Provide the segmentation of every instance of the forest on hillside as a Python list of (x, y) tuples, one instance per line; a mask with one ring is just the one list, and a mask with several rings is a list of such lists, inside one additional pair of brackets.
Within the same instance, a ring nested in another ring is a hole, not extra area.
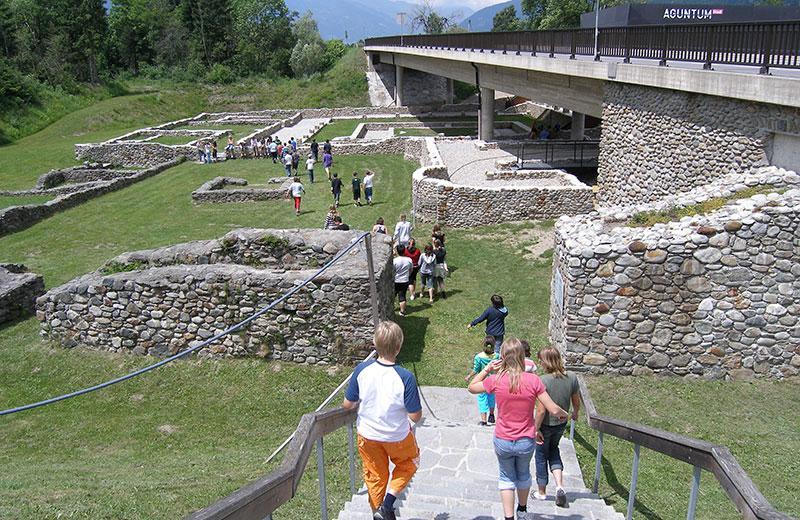
[(87, 85), (110, 84), (117, 80), (138, 77), (229, 83), (244, 76), (261, 75), (268, 77), (308, 77), (328, 69), (345, 53), (346, 47), (341, 40), (323, 41), (310, 12), (302, 16), (288, 9), (283, 0), (115, 0), (107, 10), (104, 0), (0, 0), (0, 109), (8, 109), (37, 102), (45, 89), (55, 88), (71, 94)]

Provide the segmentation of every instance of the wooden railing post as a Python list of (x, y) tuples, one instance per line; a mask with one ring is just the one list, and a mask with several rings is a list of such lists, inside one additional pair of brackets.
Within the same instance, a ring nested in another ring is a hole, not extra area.
[(603, 451), (604, 435), (601, 430), (598, 434), (598, 441), (596, 459), (595, 471), (592, 488), (592, 492), (596, 494), (598, 491), (601, 472), (602, 457)]
[(316, 451), (317, 467), (319, 486), (321, 520), (328, 520), (327, 501), (327, 494), (325, 477), (324, 456), (324, 442), (322, 436), (316, 441)]
[(373, 258), (372, 235), (368, 235), (364, 237), (365, 243), (365, 249), (367, 258), (367, 262), (370, 290), (370, 297), (372, 312), (373, 326), (377, 326), (380, 320), (378, 309), (378, 298), (377, 283), (375, 275), (375, 271)]

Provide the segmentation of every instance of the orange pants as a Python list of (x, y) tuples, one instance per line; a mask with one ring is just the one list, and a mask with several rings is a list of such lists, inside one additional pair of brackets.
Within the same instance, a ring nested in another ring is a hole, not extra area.
[[(378, 509), (384, 499), (388, 487), (391, 493), (395, 496), (405, 489), (418, 468), (419, 462), (419, 451), (413, 433), (409, 432), (408, 436), (403, 440), (398, 442), (386, 442), (370, 440), (358, 435), (358, 450), (363, 462), (364, 480), (368, 490), (370, 504), (373, 510)], [(390, 483), (389, 463), (390, 459), (395, 466)]]

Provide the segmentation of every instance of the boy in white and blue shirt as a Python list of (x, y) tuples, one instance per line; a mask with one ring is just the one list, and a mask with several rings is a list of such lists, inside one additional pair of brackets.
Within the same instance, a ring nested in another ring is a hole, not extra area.
[[(395, 322), (383, 321), (376, 326), (374, 340), (378, 358), (361, 363), (355, 369), (346, 391), (343, 407), (347, 409), (358, 408), (357, 428), (359, 453), (363, 463), (364, 478), (368, 491), (370, 504), (374, 512), (373, 520), (395, 520), (394, 504), (397, 496), (403, 491), (417, 470), (419, 463), (419, 451), (411, 426), (421, 420), (422, 415), (420, 398), (415, 378), (409, 371), (397, 365), (395, 361), (403, 343), (403, 332)], [(395, 466), (390, 479), (389, 466), (390, 460)]]

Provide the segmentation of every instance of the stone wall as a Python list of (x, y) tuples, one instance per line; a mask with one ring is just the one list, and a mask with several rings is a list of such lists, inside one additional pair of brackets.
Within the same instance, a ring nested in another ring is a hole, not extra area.
[[(0, 236), (24, 229), (56, 213), (78, 205), (86, 201), (123, 188), (158, 174), (182, 162), (184, 158), (180, 157), (171, 161), (125, 176), (106, 181), (98, 181), (87, 183), (78, 189), (57, 196), (52, 200), (36, 205), (13, 206), (0, 210)], [(58, 187), (50, 190), (36, 191), (35, 193), (47, 193), (63, 189)]]
[(179, 159), (197, 159), (197, 150), (194, 146), (184, 145), (167, 145), (143, 142), (137, 143), (126, 143), (107, 142), (96, 144), (75, 144), (75, 158), (80, 161), (87, 161), (108, 163), (116, 165), (141, 167), (148, 168)]
[(256, 188), (238, 189), (225, 189), (225, 186), (247, 186), (248, 182), (244, 179), (228, 177), (216, 177), (202, 185), (190, 195), (194, 203), (227, 203), (250, 202), (280, 199), (284, 198), (293, 179), (288, 177), (281, 177), (273, 178), (268, 181), (276, 186), (272, 189)]
[[(447, 102), (447, 78), (408, 68), (403, 68), (401, 100), (404, 106), (425, 106), (442, 105)], [(395, 105), (396, 75), (395, 65), (382, 63), (372, 64), (368, 57), (369, 66), (366, 72), (370, 102), (375, 107), (387, 107)]]
[(422, 221), (439, 223), (451, 227), (471, 227), (523, 220), (550, 219), (565, 215), (574, 215), (593, 211), (593, 193), (591, 188), (578, 181), (574, 176), (558, 170), (550, 170), (547, 174), (558, 179), (561, 186), (503, 187), (474, 186), (457, 184), (450, 181), (447, 168), (444, 164), (436, 147), (434, 138), (425, 138), (426, 149), (417, 155), (422, 166), (412, 174), (412, 202), (415, 216)]
[(32, 273), (28, 273), (26, 267), (18, 264), (0, 264), (0, 324), (12, 321), (33, 313), (36, 299), (44, 293), (44, 282), (42, 276)]
[[(124, 254), (108, 263), (103, 270), (81, 277), (50, 291), (37, 301), (37, 313), (43, 336), (69, 347), (79, 345), (102, 350), (166, 356), (208, 338), (249, 316), (299, 284), (360, 235), (359, 231), (285, 230), (237, 229), (218, 240), (194, 242), (153, 250)], [(365, 252), (362, 244), (343, 256), (340, 261), (274, 309), (254, 320), (248, 327), (198, 351), (200, 357), (256, 356), (310, 364), (349, 363), (363, 358), (369, 351), (373, 335), (372, 310)], [(391, 319), (393, 294), (390, 239), (378, 236), (373, 241), (379, 297), (378, 317)]]
[(608, 83), (605, 88), (598, 176), (598, 202), (602, 205), (617, 205), (650, 202), (674, 193), (687, 191), (730, 173), (742, 173), (754, 166), (766, 166), (774, 130), (800, 134), (800, 109), (617, 83)]
[[(798, 375), (800, 365), (800, 189), (794, 188), (782, 194), (775, 193), (734, 201), (709, 214), (686, 217), (678, 221), (646, 228), (627, 227), (597, 213), (558, 220), (556, 227), (550, 325), (551, 341), (564, 351), (569, 365), (592, 372), (627, 375), (658, 373), (678, 376), (715, 378), (784, 377)], [(796, 186), (800, 186), (800, 177), (795, 174), (785, 176)]]

